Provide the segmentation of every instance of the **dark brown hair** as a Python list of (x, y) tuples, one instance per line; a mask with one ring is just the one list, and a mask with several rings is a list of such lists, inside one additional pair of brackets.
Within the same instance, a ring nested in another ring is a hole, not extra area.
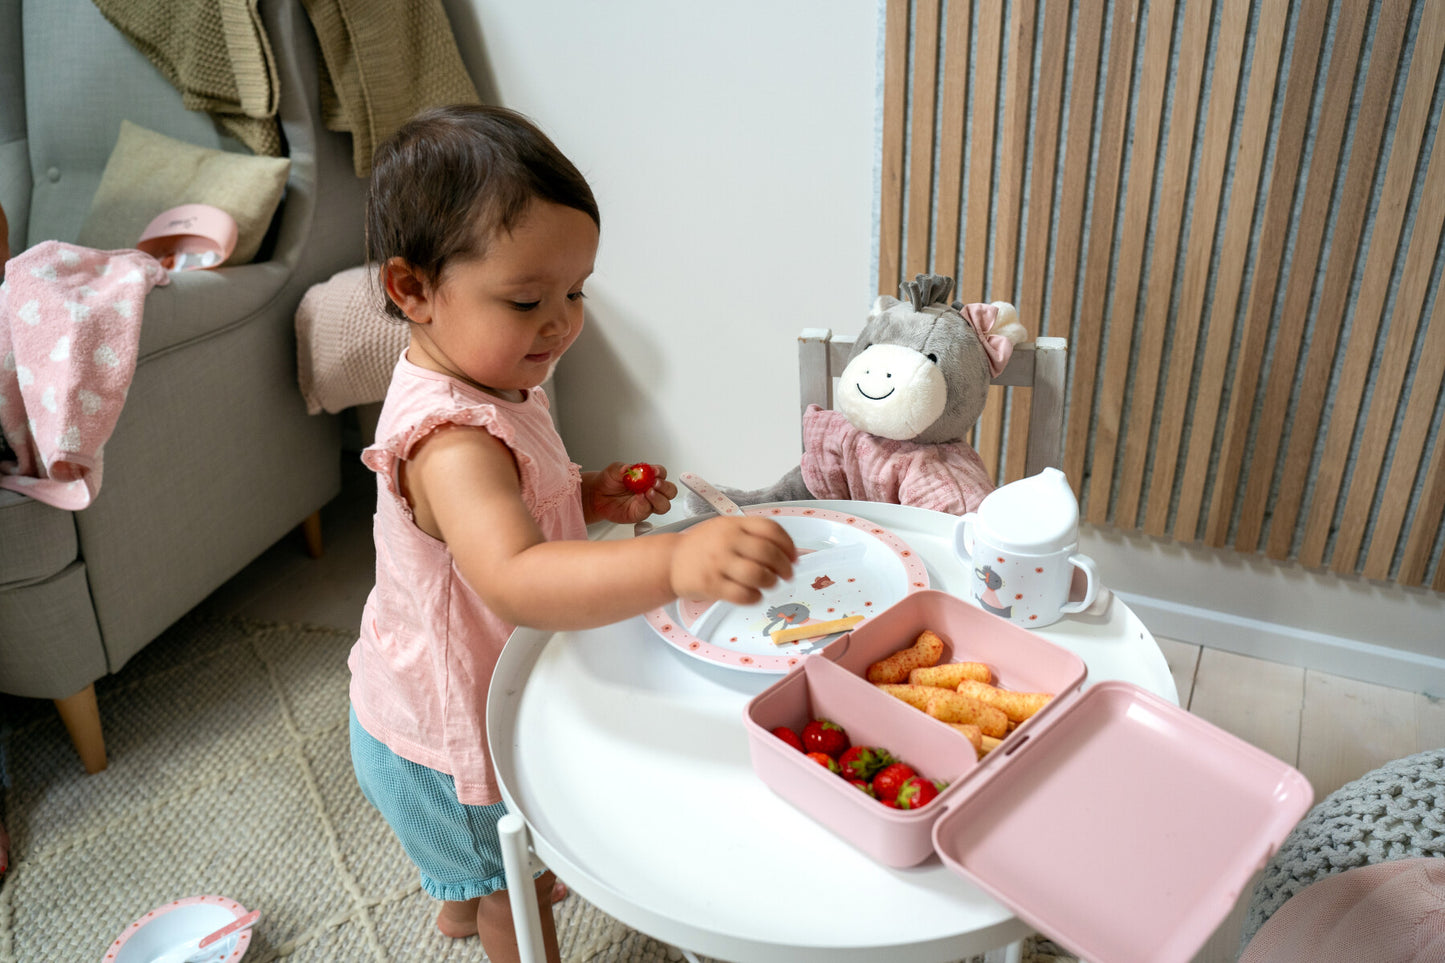
[[(499, 231), (511, 231), (534, 198), (580, 210), (600, 226), (599, 212), (588, 182), (543, 132), (524, 116), (505, 108), (477, 105), (455, 105), (426, 110), (414, 116), (378, 147), (374, 155), (367, 202), (366, 247), (368, 261), (377, 266), (399, 256), (430, 283), (437, 283), (447, 262), (457, 257), (484, 257), (487, 243)], [(385, 297), (387, 313), (404, 320), (402, 310)]]

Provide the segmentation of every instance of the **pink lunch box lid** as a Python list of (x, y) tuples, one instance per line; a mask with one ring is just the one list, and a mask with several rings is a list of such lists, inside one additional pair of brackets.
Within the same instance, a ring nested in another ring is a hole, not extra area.
[(934, 826), (934, 847), (947, 866), (965, 874), (1023, 918), (1085, 959), (1102, 963), (1188, 963), (1236, 903), (1243, 888), (1309, 808), (1314, 792), (1301, 773), (1273, 756), (1137, 686), (1108, 680), (1084, 691), (1008, 750), (1005, 764), (989, 767), (952, 799)]

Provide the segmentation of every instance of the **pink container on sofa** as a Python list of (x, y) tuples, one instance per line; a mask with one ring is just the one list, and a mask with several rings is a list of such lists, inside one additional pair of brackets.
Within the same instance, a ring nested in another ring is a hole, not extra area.
[[(896, 867), (913, 866), (937, 855), (1038, 929), (1093, 963), (1187, 963), (1229, 912), (1243, 888), (1309, 808), (1313, 790), (1298, 771), (1253, 746), (1132, 684), (1110, 681), (1083, 690), (1086, 668), (1077, 655), (952, 596), (926, 590), (909, 596), (802, 663), (750, 701), (744, 713), (754, 770), (773, 791), (879, 862)], [(1003, 689), (1056, 692), (1056, 697), (980, 761), (963, 735), (874, 687), (864, 676), (868, 665), (907, 645), (926, 627), (946, 640), (945, 660), (989, 663)], [(859, 791), (771, 734), (776, 725), (794, 727), (816, 717), (830, 718), (846, 729), (853, 744), (884, 746), (927, 778), (950, 783), (937, 798), (919, 810), (895, 811)]]

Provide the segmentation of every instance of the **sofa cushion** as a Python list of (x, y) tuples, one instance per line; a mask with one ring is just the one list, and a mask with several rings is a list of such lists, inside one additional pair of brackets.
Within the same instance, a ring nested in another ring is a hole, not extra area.
[(71, 512), (55, 508), (13, 491), (0, 489), (0, 577), (0, 590), (14, 583), (36, 580), (54, 575), (76, 559), (78, 550), (74, 517)]
[(147, 225), (160, 213), (182, 204), (208, 204), (230, 213), (237, 221), (238, 239), (228, 265), (248, 264), (257, 253), (284, 191), (290, 162), (287, 158), (260, 157), (194, 146), (124, 120), (77, 240), (80, 245), (105, 250), (134, 247)]

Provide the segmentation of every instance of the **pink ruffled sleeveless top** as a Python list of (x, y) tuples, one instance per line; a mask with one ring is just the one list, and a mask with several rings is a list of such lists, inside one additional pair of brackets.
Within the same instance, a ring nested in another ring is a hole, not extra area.
[(487, 608), (457, 570), (446, 544), (421, 531), (399, 487), (399, 467), (431, 432), (448, 425), (482, 427), (510, 447), (519, 468), (523, 498), (547, 540), (587, 538), (580, 497), (580, 470), (570, 459), (552, 423), (545, 393), (534, 388), (521, 403), (510, 403), (406, 360), (404, 352), (395, 369), (376, 431), (376, 443), (363, 452), (362, 461), (378, 475), (378, 497), (374, 525), (377, 581), (365, 606), (360, 636), (349, 655), (351, 700), (362, 727), (402, 757), (453, 776), (460, 803), (489, 805), (502, 799), (487, 749), (485, 727), (487, 688), (504, 643), (514, 628)]

